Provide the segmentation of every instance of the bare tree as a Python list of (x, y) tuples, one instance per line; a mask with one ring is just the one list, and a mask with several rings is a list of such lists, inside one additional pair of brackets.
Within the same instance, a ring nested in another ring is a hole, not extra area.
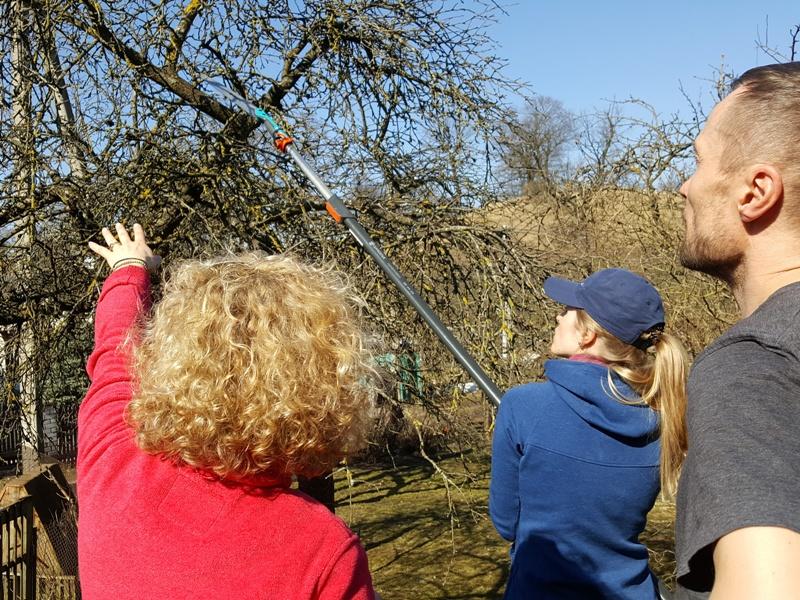
[(507, 171), (525, 188), (529, 188), (535, 184), (553, 185), (563, 181), (566, 175), (566, 159), (571, 144), (575, 139), (574, 117), (559, 100), (547, 96), (535, 95), (526, 99), (524, 109), (507, 122), (501, 141), (503, 145), (502, 158)]
[(580, 158), (576, 168), (576, 180), (597, 188), (636, 188), (645, 190), (664, 189), (675, 189), (677, 182), (682, 181), (690, 154), (691, 145), (701, 121), (695, 111), (695, 118), (684, 120), (678, 113), (664, 117), (650, 104), (640, 100), (632, 99), (627, 101), (611, 103), (604, 111), (582, 116), (577, 148)]
[[(464, 375), (344, 232), (322, 215), (322, 204), (284, 156), (272, 151), (256, 121), (232, 110), (209, 93), (208, 79), (220, 81), (255, 101), (281, 121), (324, 178), (358, 209), (360, 218), (402, 270), (501, 384), (515, 368), (498, 359), (502, 316), (495, 310), (513, 290), (533, 285), (531, 264), (502, 229), (472, 220), (472, 211), (493, 199), (486, 178), (497, 123), (505, 119), (505, 109), (495, 101), (508, 86), (485, 32), (495, 3), (407, 2), (400, 0), (314, 0), (303, 2), (134, 0), (130, 2), (16, 0), (2, 9), (26, 20), (25, 36), (15, 36), (12, 18), (3, 19), (0, 31), (4, 118), (15, 107), (22, 120), (0, 119), (0, 170), (0, 310), (11, 352), (23, 326), (34, 327), (36, 353), (18, 363), (38, 374), (40, 402), (76, 405), (85, 381), (68, 375), (88, 352), (91, 308), (103, 270), (85, 254), (85, 241), (114, 220), (142, 221), (158, 251), (170, 259), (252, 247), (274, 252), (290, 250), (314, 260), (332, 259), (353, 276), (368, 303), (366, 313), (386, 349), (395, 347), (401, 335), (422, 352), (427, 393), (414, 399), (432, 436), (446, 419), (454, 419)], [(15, 39), (28, 45), (25, 64), (14, 58)], [(24, 195), (17, 191), (22, 178), (29, 182)]]
[(581, 181), (585, 181), (591, 186), (600, 188), (617, 186), (621, 184), (624, 177), (624, 170), (621, 165), (625, 151), (620, 130), (624, 127), (624, 120), (617, 105), (612, 104), (606, 111), (602, 111), (592, 115), (582, 115), (580, 119), (580, 131), (578, 139), (578, 149), (581, 156), (581, 163), (576, 172), (576, 178)]
[(759, 49), (776, 62), (789, 62), (797, 60), (800, 55), (800, 24), (792, 26), (789, 31), (789, 44), (786, 50), (779, 49), (771, 44), (769, 38), (769, 22), (767, 21), (763, 40), (761, 37), (760, 31), (757, 37), (756, 44)]

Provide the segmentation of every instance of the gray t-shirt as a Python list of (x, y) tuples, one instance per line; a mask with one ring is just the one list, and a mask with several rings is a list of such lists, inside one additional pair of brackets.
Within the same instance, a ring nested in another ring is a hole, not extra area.
[(800, 531), (800, 283), (794, 283), (775, 292), (751, 315), (738, 323), (716, 340), (697, 357), (688, 381), (688, 411), (689, 452), (681, 475), (677, 500), (676, 541), (677, 574), (680, 585), (676, 598), (706, 598), (714, 582), (713, 547), (719, 538), (737, 529), (750, 526), (778, 526)]

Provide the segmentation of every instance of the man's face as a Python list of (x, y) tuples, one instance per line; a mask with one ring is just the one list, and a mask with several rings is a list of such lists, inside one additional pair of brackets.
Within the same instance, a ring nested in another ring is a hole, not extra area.
[(685, 232), (679, 261), (687, 268), (707, 273), (725, 280), (729, 280), (743, 259), (744, 233), (738, 211), (738, 203), (734, 193), (733, 179), (734, 175), (723, 170), (724, 159), (729, 143), (723, 132), (731, 103), (736, 101), (736, 91), (716, 106), (695, 143), (696, 171), (679, 189), (685, 200), (683, 215)]

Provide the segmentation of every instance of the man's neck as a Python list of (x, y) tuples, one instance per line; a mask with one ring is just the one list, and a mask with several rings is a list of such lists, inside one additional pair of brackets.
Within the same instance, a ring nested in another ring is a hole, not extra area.
[(792, 283), (800, 282), (800, 254), (792, 257), (788, 257), (779, 264), (768, 268), (753, 261), (746, 261), (742, 266), (741, 272), (737, 272), (730, 283), (731, 290), (739, 307), (741, 318), (746, 318), (751, 314), (776, 291)]

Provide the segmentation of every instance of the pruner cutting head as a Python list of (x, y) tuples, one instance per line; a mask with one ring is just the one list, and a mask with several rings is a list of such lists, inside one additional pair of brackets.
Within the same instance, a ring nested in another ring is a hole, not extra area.
[(277, 149), (285, 153), (288, 146), (294, 141), (266, 111), (249, 101), (239, 94), (220, 84), (212, 81), (207, 80), (206, 83), (217, 97), (222, 100), (232, 108), (238, 108), (248, 114), (268, 123), (273, 133), (273, 141)]
[(252, 116), (259, 116), (255, 113), (261, 110), (259, 107), (247, 100), (245, 98), (220, 84), (212, 81), (204, 82), (210, 87), (215, 95), (216, 95), (232, 108), (238, 108)]
[(293, 138), (280, 131), (275, 131), (273, 137), (273, 141), (277, 149), (282, 152), (286, 152), (288, 145), (294, 141)]

